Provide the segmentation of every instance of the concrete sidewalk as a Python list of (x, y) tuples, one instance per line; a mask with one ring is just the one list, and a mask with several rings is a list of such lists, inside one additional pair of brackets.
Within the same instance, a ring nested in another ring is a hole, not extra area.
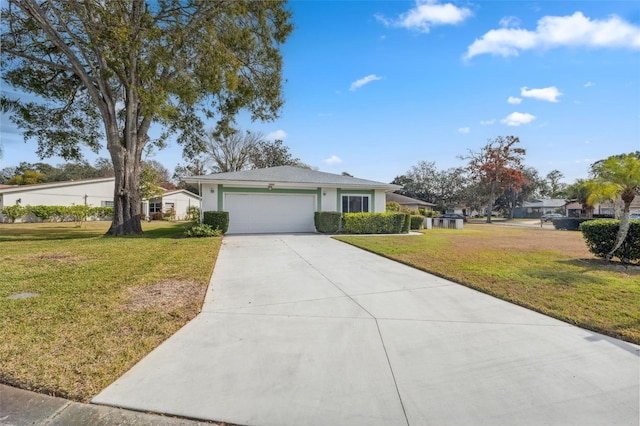
[(640, 417), (640, 362), (638, 347), (564, 323), (319, 235), (271, 235), (263, 236), (231, 236), (224, 239), (202, 313), (94, 399), (93, 403), (245, 425), (446, 425), (479, 424), (504, 425), (638, 425)]
[(132, 411), (111, 407), (77, 403), (63, 399), (23, 390), (0, 384), (0, 425), (9, 426), (43, 425), (54, 426), (111, 426), (115, 425), (124, 426), (214, 426), (214, 423), (196, 421)]

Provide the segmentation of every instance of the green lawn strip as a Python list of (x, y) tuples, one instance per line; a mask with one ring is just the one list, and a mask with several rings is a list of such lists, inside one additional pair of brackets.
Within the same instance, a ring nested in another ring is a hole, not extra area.
[(487, 227), (479, 232), (463, 232), (444, 230), (430, 230), (419, 236), (383, 236), (377, 237), (339, 236), (334, 238), (339, 240), (478, 290), (584, 328), (640, 344), (640, 273), (639, 269), (619, 270), (603, 265), (598, 266), (571, 257), (557, 250), (528, 250), (525, 239), (520, 250), (508, 250), (491, 247), (491, 232), (499, 232), (496, 227)]
[[(0, 225), (0, 259), (3, 268), (0, 272), (0, 324), (3, 334), (0, 344), (0, 382), (85, 402), (113, 381), (198, 313), (220, 245), (221, 238), (185, 239), (180, 237), (186, 225), (159, 221), (144, 224), (146, 235), (142, 237), (113, 238), (104, 236), (109, 223), (85, 223), (80, 229), (68, 224)], [(7, 296), (25, 292), (40, 293), (38, 297), (10, 301)]]

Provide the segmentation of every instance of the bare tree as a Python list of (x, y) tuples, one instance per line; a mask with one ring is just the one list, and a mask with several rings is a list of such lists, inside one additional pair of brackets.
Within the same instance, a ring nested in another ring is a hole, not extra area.
[(212, 171), (216, 173), (231, 172), (250, 168), (251, 164), (251, 156), (253, 152), (264, 140), (264, 136), (260, 133), (255, 133), (248, 131), (242, 132), (240, 131), (224, 136), (213, 130), (209, 130), (206, 134), (205, 149), (205, 160), (209, 165)]

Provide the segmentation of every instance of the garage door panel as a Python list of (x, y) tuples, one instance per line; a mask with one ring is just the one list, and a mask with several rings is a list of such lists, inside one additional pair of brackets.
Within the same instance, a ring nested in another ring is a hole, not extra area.
[(315, 195), (309, 194), (225, 194), (224, 209), (229, 212), (229, 233), (266, 233), (289, 232), (315, 232), (313, 217), (315, 208)]

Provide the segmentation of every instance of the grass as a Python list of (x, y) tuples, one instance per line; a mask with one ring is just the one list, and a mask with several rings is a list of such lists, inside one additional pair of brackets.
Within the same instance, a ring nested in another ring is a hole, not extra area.
[[(160, 222), (144, 223), (145, 237), (112, 238), (104, 236), (110, 223), (89, 221), (80, 228), (68, 223), (22, 224), (0, 225), (0, 330), (0, 382), (32, 390), (86, 402), (130, 368), (155, 347), (174, 333), (199, 312), (222, 238), (185, 239), (180, 237), (187, 224)], [(6, 297), (25, 292), (36, 293), (40, 296), (25, 299), (11, 300)]]
[(584, 328), (640, 344), (640, 267), (625, 267), (620, 264), (611, 264), (596, 258), (588, 252), (581, 233), (533, 228), (475, 224), (465, 224), (465, 230), (431, 229), (418, 236), (338, 236), (337, 239), (506, 300)]

